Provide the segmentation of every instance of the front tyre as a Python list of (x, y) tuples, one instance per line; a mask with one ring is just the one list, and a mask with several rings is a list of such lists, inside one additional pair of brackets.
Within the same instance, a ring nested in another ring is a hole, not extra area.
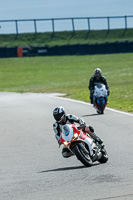
[(89, 155), (89, 153), (82, 143), (78, 143), (80, 144), (75, 145), (72, 150), (75, 154), (78, 160), (82, 161), (80, 162), (82, 163), (87, 167), (91, 167), (92, 165), (92, 161)]
[(104, 114), (104, 110), (100, 110), (102, 111), (97, 111), (98, 114)]
[(106, 101), (104, 99), (100, 99), (99, 102), (99, 109), (100, 113), (98, 114), (104, 114), (105, 102), (102, 101)]

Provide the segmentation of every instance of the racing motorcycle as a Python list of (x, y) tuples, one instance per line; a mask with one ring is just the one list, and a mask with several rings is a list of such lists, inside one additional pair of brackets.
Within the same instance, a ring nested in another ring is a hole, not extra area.
[(96, 110), (98, 114), (104, 114), (104, 111), (107, 104), (107, 91), (105, 85), (101, 83), (96, 83), (98, 84), (95, 84), (94, 88), (93, 101), (93, 105)]
[(106, 163), (108, 160), (108, 156), (106, 151), (104, 147), (105, 146), (98, 143), (95, 143), (93, 139), (88, 135), (84, 133), (81, 126), (77, 127), (76, 125), (72, 124), (65, 124), (62, 128), (62, 132), (60, 137), (60, 141), (62, 145), (63, 143), (72, 153), (74, 155), (78, 158), (77, 159), (81, 161), (81, 163), (88, 167), (92, 166), (93, 162), (99, 161), (97, 162), (101, 163)]

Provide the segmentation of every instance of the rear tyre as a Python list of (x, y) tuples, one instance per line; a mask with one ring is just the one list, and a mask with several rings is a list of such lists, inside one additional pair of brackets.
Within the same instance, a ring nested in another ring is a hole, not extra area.
[(92, 161), (89, 155), (89, 153), (82, 143), (80, 143), (76, 145), (72, 148), (74, 149), (72, 149), (76, 156), (78, 160), (82, 161), (80, 162), (82, 163), (87, 167), (91, 167), (92, 165)]

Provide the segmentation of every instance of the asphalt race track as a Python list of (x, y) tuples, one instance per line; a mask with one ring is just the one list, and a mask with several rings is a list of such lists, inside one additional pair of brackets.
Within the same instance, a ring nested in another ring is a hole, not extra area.
[[(133, 200), (133, 115), (119, 112), (112, 111), (107, 108), (104, 115), (98, 115), (93, 107), (88, 103), (79, 102), (69, 100), (62, 97), (61, 98), (51, 94), (38, 94), (26, 93), (22, 94), (10, 93), (0, 93), (0, 200), (56, 200), (72, 200), (76, 199), (89, 200)], [(74, 156), (66, 159), (62, 157), (61, 152), (54, 135), (52, 125), (54, 121), (52, 113), (54, 108), (60, 105), (65, 106), (67, 113), (71, 113), (83, 118), (87, 123), (95, 128), (95, 131), (104, 141), (105, 146), (109, 156), (108, 163), (104, 164), (95, 163), (92, 167), (88, 168), (83, 166)]]

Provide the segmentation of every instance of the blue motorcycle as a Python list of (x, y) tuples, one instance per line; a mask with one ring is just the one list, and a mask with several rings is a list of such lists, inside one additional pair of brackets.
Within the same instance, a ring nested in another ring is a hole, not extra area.
[(105, 85), (101, 83), (96, 83), (94, 87), (93, 101), (93, 105), (96, 110), (98, 114), (104, 114), (104, 111), (107, 104), (107, 96), (108, 98), (107, 93), (107, 91)]

